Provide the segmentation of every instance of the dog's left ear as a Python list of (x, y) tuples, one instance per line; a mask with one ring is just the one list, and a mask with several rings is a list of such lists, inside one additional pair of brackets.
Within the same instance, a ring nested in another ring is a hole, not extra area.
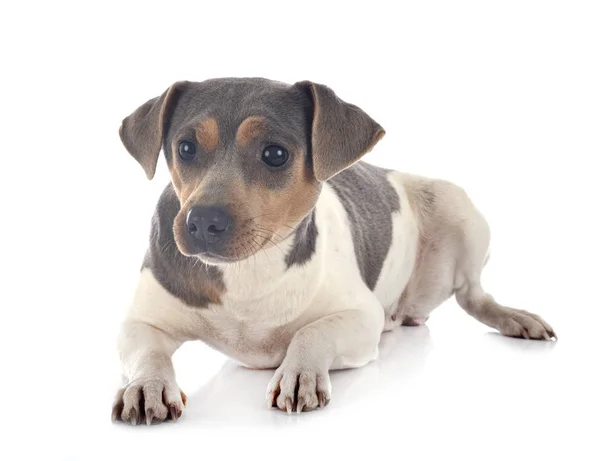
[(152, 179), (155, 173), (158, 158), (162, 145), (164, 133), (164, 123), (175, 101), (185, 82), (177, 82), (171, 86), (160, 96), (148, 101), (123, 120), (119, 130), (120, 139), (127, 150), (138, 162), (143, 168), (148, 179)]
[(313, 110), (311, 142), (314, 173), (317, 180), (325, 181), (355, 163), (364, 155), (372, 149), (385, 134), (385, 130), (367, 114), (358, 107), (342, 100), (327, 86), (307, 81), (302, 81), (293, 85), (305, 91), (312, 100)]

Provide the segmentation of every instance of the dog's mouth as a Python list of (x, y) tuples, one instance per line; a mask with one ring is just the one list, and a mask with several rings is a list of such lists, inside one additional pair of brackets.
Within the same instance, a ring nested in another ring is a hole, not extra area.
[(190, 244), (185, 237), (183, 238), (176, 238), (177, 247), (182, 255), (189, 257), (197, 258), (200, 262), (210, 265), (223, 265), (232, 264), (244, 259), (243, 255), (228, 252), (226, 247), (217, 249), (212, 248), (208, 245), (194, 242), (190, 245)]
[(256, 248), (238, 253), (230, 254), (222, 254), (211, 251), (190, 252), (184, 248), (179, 248), (180, 251), (184, 256), (196, 258), (201, 262), (208, 265), (223, 266), (235, 264), (249, 259), (264, 248)]
[(198, 253), (191, 255), (187, 255), (194, 257), (198, 259), (202, 262), (208, 265), (214, 265), (219, 266), (233, 264), (242, 260), (238, 258), (231, 258), (231, 257), (213, 253), (211, 252), (205, 252), (203, 253)]

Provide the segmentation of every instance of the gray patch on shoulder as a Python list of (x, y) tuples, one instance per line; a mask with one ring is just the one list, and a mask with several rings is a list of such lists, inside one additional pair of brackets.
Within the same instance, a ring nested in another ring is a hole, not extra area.
[(222, 272), (218, 267), (206, 265), (196, 258), (183, 255), (179, 250), (174, 239), (173, 228), (174, 219), (180, 208), (179, 201), (170, 183), (164, 190), (159, 199), (152, 221), (150, 244), (144, 260), (142, 268), (149, 268), (162, 286), (173, 295), (193, 307), (206, 307), (209, 303), (218, 304), (225, 289)]
[(288, 269), (289, 268), (294, 265), (302, 265), (309, 261), (315, 252), (316, 246), (316, 240), (318, 236), (318, 230), (316, 224), (314, 209), (299, 225), (295, 231), (293, 236), (294, 240), (293, 246), (289, 252), (285, 257), (285, 261)]
[(392, 213), (400, 211), (400, 200), (396, 191), (387, 179), (388, 170), (363, 162), (359, 162), (331, 178), (328, 182), (339, 198), (349, 217), (355, 252), (362, 278), (370, 289), (374, 290), (386, 257), (391, 246), (393, 229)]

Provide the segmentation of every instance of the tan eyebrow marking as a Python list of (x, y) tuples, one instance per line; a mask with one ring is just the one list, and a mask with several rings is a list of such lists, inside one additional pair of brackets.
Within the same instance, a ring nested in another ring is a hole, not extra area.
[(206, 152), (210, 152), (214, 150), (218, 146), (219, 142), (219, 135), (218, 124), (215, 118), (211, 118), (203, 121), (199, 124), (196, 130), (196, 137), (199, 143)]
[(239, 147), (245, 147), (255, 138), (260, 135), (266, 126), (266, 120), (264, 117), (256, 116), (250, 116), (243, 121), (238, 128), (236, 136), (236, 142)]

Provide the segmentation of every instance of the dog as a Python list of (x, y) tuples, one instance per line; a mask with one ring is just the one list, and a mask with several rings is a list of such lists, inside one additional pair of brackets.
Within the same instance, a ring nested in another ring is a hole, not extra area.
[(556, 337), (553, 328), (538, 315), (500, 305), (481, 287), (480, 276), (489, 256), (490, 231), (486, 221), (464, 191), (453, 183), (384, 169), (361, 160), (385, 135), (383, 127), (357, 106), (340, 99), (330, 87), (305, 80), (291, 85), (262, 78), (223, 78), (200, 82), (180, 81), (169, 87), (162, 95), (146, 102), (122, 121), (119, 133), (124, 147), (152, 180), (162, 149), (172, 178), (162, 193), (152, 219), (149, 245), (131, 304), (120, 329), (117, 342), (125, 384), (116, 394), (111, 418), (136, 425), (179, 419), (187, 399), (177, 384), (171, 356), (186, 341), (201, 340), (247, 368), (276, 370), (266, 392), (267, 405), (291, 413), (326, 407), (331, 395), (329, 370), (361, 367), (377, 358), (381, 334), (400, 325), (422, 326), (436, 307), (453, 295), (462, 309), (482, 323), (512, 337), (548, 340)]

